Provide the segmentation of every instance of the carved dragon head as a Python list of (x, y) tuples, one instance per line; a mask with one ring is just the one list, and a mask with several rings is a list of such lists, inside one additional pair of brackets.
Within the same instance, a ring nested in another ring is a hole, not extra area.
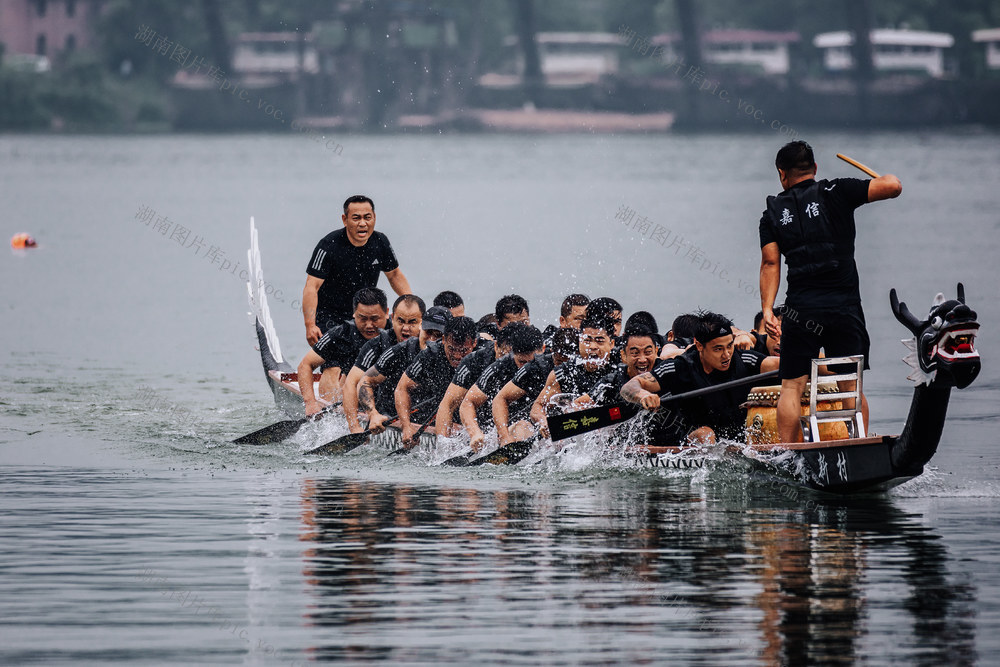
[(979, 326), (976, 313), (965, 302), (964, 287), (960, 282), (957, 287), (957, 299), (946, 300), (941, 292), (936, 296), (926, 319), (920, 321), (910, 312), (905, 303), (898, 301), (895, 289), (890, 289), (890, 303), (894, 317), (913, 334), (913, 339), (902, 341), (912, 352), (903, 360), (915, 369), (908, 378), (920, 384), (965, 388), (974, 381), (981, 368), (980, 356), (974, 345)]

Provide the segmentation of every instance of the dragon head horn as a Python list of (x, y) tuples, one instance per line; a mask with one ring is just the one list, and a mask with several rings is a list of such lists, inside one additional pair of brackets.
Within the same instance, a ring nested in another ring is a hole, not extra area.
[(966, 302), (965, 297), (965, 292), (963, 283), (959, 282), (957, 285), (957, 300), (963, 304), (967, 303)]
[(905, 303), (899, 301), (895, 289), (892, 288), (889, 295), (891, 308), (894, 315), (901, 324), (916, 335), (921, 328), (921, 321), (916, 318), (909, 310)]

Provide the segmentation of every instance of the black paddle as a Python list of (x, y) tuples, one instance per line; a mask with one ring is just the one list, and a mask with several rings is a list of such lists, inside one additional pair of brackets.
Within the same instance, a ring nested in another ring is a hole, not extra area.
[(467, 461), (463, 464), (452, 464), (450, 465), (480, 466), (485, 464), (502, 465), (513, 465), (526, 458), (533, 448), (538, 437), (537, 435), (529, 439), (510, 443), (501, 447), (489, 454), (473, 461)]
[[(643, 410), (640, 406), (630, 403), (623, 402), (586, 409), (570, 413), (548, 416), (547, 421), (552, 442), (617, 424), (629, 419)], [(680, 400), (694, 398), (726, 389), (760, 382), (777, 376), (779, 371), (775, 370), (675, 395), (661, 396), (660, 405)]]
[[(305, 452), (306, 456), (316, 454), (322, 455), (335, 454), (342, 454), (350, 451), (367, 443), (372, 433), (369, 427), (363, 431), (358, 433), (350, 433)], [(397, 420), (399, 416), (395, 416), (384, 424), (386, 425), (391, 424)]]
[[(372, 434), (370, 427), (359, 433), (350, 433), (333, 440), (311, 450), (306, 451), (305, 454), (309, 455), (314, 454), (340, 454), (348, 452), (366, 443)], [(434, 399), (429, 399), (415, 405), (412, 409), (413, 411), (430, 403)], [(398, 419), (398, 416), (393, 416), (385, 425), (391, 424)]]
[(318, 413), (309, 417), (280, 421), (248, 434), (235, 439), (231, 442), (237, 444), (265, 445), (280, 442), (292, 436), (308, 421), (319, 419), (321, 415), (341, 405), (341, 401), (325, 407)]

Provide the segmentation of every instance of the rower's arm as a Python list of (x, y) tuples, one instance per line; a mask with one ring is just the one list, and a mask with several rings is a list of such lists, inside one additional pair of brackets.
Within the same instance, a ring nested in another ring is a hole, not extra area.
[(780, 326), (773, 312), (774, 305), (780, 283), (780, 251), (777, 242), (771, 242), (762, 247), (761, 252), (760, 283), (761, 304), (765, 326), (769, 335), (780, 335)]
[(356, 365), (352, 367), (346, 378), (343, 390), (343, 409), (349, 427), (352, 433), (356, 433), (362, 430), (358, 417), (359, 396), (358, 391), (358, 386), (364, 375), (364, 371)]
[(302, 300), (302, 309), (308, 342), (310, 346), (315, 345), (322, 333), (316, 323), (318, 303), (318, 292), (324, 281), (323, 279), (308, 275), (303, 291)]
[(656, 410), (660, 404), (659, 394), (661, 390), (660, 383), (652, 373), (647, 372), (630, 379), (620, 390), (621, 397), (627, 402), (639, 405), (648, 410)]
[(498, 438), (501, 444), (508, 444), (510, 441), (509, 428), (509, 404), (527, 395), (525, 391), (516, 385), (511, 381), (506, 384), (492, 401), (492, 408), (495, 426), (497, 430)]
[(458, 409), (466, 395), (468, 390), (458, 384), (450, 383), (443, 399), (439, 406), (435, 421), (435, 432), (440, 435), (447, 437), (449, 436), (454, 422), (453, 417), (455, 410)]
[(396, 386), (394, 393), (395, 404), (400, 427), (405, 433), (411, 426), (410, 419), (411, 401), (410, 390), (418, 386), (417, 383), (404, 372)]
[(530, 415), (532, 420), (537, 424), (542, 425), (546, 424), (547, 418), (547, 414), (545, 408), (552, 397), (561, 392), (561, 388), (555, 374), (555, 371), (551, 371), (544, 387), (536, 399), (531, 408)]
[(760, 373), (764, 373), (778, 370), (780, 362), (780, 356), (769, 356), (761, 361), (760, 368)]
[(378, 414), (374, 398), (375, 389), (386, 380), (385, 376), (378, 372), (377, 367), (372, 367), (364, 375), (358, 385), (358, 399), (360, 408), (366, 411), (369, 416), (369, 421)]
[(470, 437), (470, 443), (478, 452), (478, 447), (483, 441), (485, 436), (478, 423), (476, 414), (478, 409), (488, 400), (488, 396), (480, 389), (478, 385), (475, 385), (466, 393), (459, 410), (461, 421)]
[(898, 197), (902, 191), (902, 186), (900, 181), (895, 175), (887, 174), (869, 181), (868, 189), (868, 203)]
[(411, 288), (407, 278), (403, 273), (399, 267), (390, 271), (385, 272), (385, 275), (388, 280), (390, 285), (395, 293), (399, 296), (410, 294), (412, 294)]
[(297, 374), (299, 389), (305, 404), (305, 412), (306, 416), (311, 416), (319, 412), (321, 408), (315, 396), (313, 378), (313, 370), (321, 365), (325, 360), (313, 350), (310, 349), (300, 363), (297, 369)]

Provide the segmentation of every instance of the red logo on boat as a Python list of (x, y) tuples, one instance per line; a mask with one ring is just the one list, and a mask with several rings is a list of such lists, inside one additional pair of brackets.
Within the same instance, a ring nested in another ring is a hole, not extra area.
[(609, 410), (609, 415), (611, 419), (616, 420), (620, 419), (621, 415), (620, 408), (614, 407)]

